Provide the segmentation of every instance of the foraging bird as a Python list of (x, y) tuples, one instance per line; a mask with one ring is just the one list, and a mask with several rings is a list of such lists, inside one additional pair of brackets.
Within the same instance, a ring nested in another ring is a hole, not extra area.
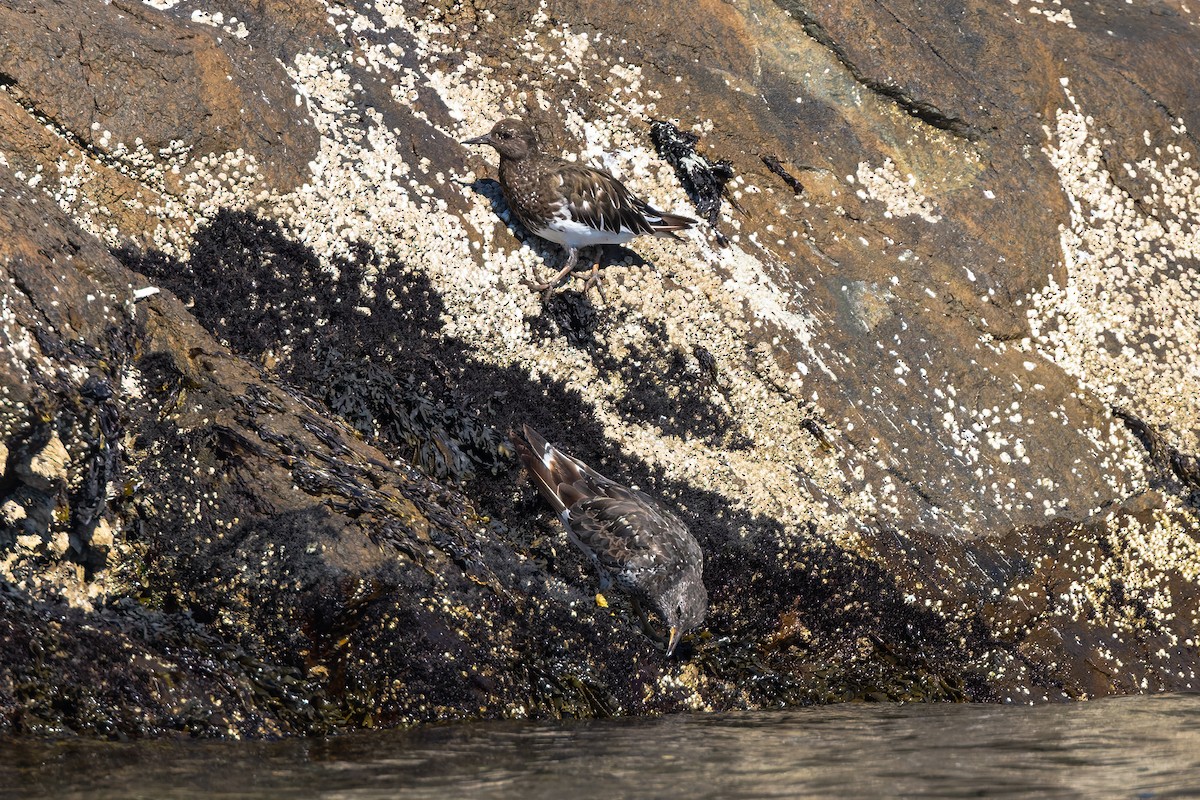
[[(466, 140), (461, 144), (487, 144), (500, 154), (499, 182), (508, 207), (519, 222), (537, 236), (561, 245), (566, 250), (567, 260), (560, 272), (549, 282), (535, 285), (534, 289), (546, 291), (546, 296), (576, 268), (579, 248), (596, 245), (623, 244), (642, 234), (677, 238), (673, 232), (691, 228), (698, 220), (659, 211), (631, 193), (617, 178), (605, 171), (575, 163), (541, 152), (532, 127), (522, 119), (502, 119), (485, 135)], [(593, 264), (584, 291), (598, 280), (599, 261)]]
[(630, 595), (640, 612), (642, 602), (654, 609), (670, 629), (666, 655), (671, 656), (684, 633), (702, 624), (709, 600), (702, 580), (703, 555), (699, 545), (681, 521), (644, 493), (624, 487), (549, 444), (539, 433), (524, 425), (525, 442), (513, 437), (521, 460), (542, 495), (557, 512), (573, 544), (592, 560), (600, 576), (602, 590), (613, 582)]

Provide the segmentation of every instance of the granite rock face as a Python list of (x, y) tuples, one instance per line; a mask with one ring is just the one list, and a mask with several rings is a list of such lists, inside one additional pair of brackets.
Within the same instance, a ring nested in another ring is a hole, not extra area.
[[(0, 11), (0, 733), (263, 736), (474, 717), (592, 716), (888, 698), (1025, 702), (1196, 688), (1199, 561), (1200, 315), (1195, 74), (1200, 62), (1195, 13), (1181, 3), (846, 3), (751, 0), (629, 4), (598, 2), (161, 3), (18, 3)], [(569, 286), (546, 305), (524, 283), (557, 264), (558, 251), (509, 221), (487, 156), (456, 144), (512, 113), (530, 117), (548, 146), (611, 169), (661, 209), (695, 213), (674, 166), (655, 150), (650, 123), (669, 119), (707, 163), (734, 170), (723, 200), (700, 199), (711, 225), (681, 241), (640, 240), (606, 254), (604, 297)], [(671, 503), (705, 547), (709, 622), (668, 661), (619, 595), (597, 601), (595, 579), (521, 475), (506, 435), (525, 422), (606, 473)]]

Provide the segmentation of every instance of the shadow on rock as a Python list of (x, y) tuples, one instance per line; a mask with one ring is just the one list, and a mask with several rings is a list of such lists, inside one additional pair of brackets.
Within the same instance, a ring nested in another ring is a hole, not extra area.
[[(559, 578), (576, 597), (591, 597), (596, 579), (525, 481), (505, 445), (505, 433), (528, 422), (577, 457), (622, 482), (635, 483), (678, 509), (708, 554), (705, 573), (712, 600), (707, 633), (685, 648), (706, 682), (705, 701), (716, 708), (870, 698), (984, 699), (962, 676), (963, 655), (936, 615), (905, 605), (900, 591), (879, 567), (808, 536), (791, 545), (778, 523), (749, 515), (715, 493), (668, 479), (644, 462), (611, 446), (590, 406), (564, 383), (475, 360), (466, 345), (441, 335), (442, 300), (423, 276), (380, 261), (364, 250), (327, 272), (307, 248), (289, 240), (276, 225), (247, 214), (226, 211), (198, 236), (189, 260), (182, 264), (159, 254), (122, 253), (124, 261), (190, 303), (197, 318), (237, 353), (268, 366), (293, 385), (322, 401), (394, 458), (410, 459), (432, 476), (456, 480), (490, 523), (486, 533), (500, 547), (454, 560), (483, 562), (476, 573), (501, 584), (494, 614), (510, 615), (519, 662), (481, 674), (461, 700), (469, 705), (518, 676), (528, 682), (524, 701), (540, 713), (588, 716), (666, 710), (675, 702), (645, 695), (662, 667), (643, 653), (654, 649), (621, 599), (613, 609), (569, 607), (550, 579)], [(620, 411), (631, 421), (737, 446), (742, 435), (725, 412), (701, 396), (714, 380), (700, 355), (648, 352), (620, 364), (593, 350), (603, 369), (619, 370), (629, 390)], [(369, 596), (354, 615), (353, 631), (393, 629), (404, 609)], [(312, 610), (291, 621), (323, 642), (346, 638), (346, 617), (330, 622)], [(594, 331), (606, 322), (567, 292), (557, 305), (579, 331)], [(435, 675), (415, 666), (429, 696), (446, 695)], [(437, 630), (427, 614), (414, 609), (413, 630)], [(239, 552), (233, 563), (255, 563), (259, 555)], [(193, 579), (216, 586), (232, 578), (214, 576)], [(425, 646), (414, 640), (405, 649), (415, 656)]]

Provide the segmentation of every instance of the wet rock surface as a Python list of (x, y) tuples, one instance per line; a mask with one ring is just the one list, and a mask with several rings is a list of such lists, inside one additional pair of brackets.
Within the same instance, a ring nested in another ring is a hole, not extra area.
[[(0, 12), (0, 734), (268, 736), (476, 717), (593, 716), (879, 699), (1025, 702), (1195, 688), (1200, 561), (1197, 527), (1197, 322), (1194, 80), (1200, 49), (1193, 11), (1173, 3), (872, 4), (750, 0), (630, 6), (596, 1), (315, 5), (27, 3)], [(706, 552), (707, 624), (668, 661), (619, 594), (597, 602), (595, 578), (521, 475), (507, 435), (524, 422), (605, 473), (665, 499), (690, 526)], [(511, 113), (528, 115), (548, 145), (612, 170), (661, 209), (703, 214), (713, 225), (682, 242), (643, 240), (607, 253), (603, 296), (568, 288), (545, 305), (524, 283), (557, 263), (558, 251), (509, 221), (488, 160), (456, 144)], [(722, 168), (703, 209), (652, 140), (652, 122), (669, 120), (698, 163)]]

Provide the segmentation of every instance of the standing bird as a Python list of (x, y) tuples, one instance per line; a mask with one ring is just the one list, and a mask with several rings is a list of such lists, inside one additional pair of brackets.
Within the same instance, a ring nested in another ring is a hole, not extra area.
[(666, 655), (671, 656), (684, 633), (702, 624), (709, 600), (702, 580), (703, 555), (698, 543), (678, 518), (642, 492), (623, 487), (549, 444), (539, 433), (524, 425), (525, 442), (514, 436), (520, 458), (542, 495), (557, 512), (572, 543), (591, 559), (600, 576), (602, 591), (614, 582), (630, 595), (640, 614), (642, 602), (654, 609), (670, 629)]
[[(546, 292), (546, 296), (576, 268), (579, 248), (596, 245), (623, 244), (642, 234), (679, 238), (672, 232), (691, 228), (698, 220), (657, 210), (630, 192), (617, 178), (605, 171), (571, 162), (541, 152), (532, 127), (523, 120), (510, 118), (498, 121), (490, 132), (461, 144), (488, 144), (500, 154), (499, 182), (508, 207), (520, 223), (535, 235), (564, 246), (568, 258), (560, 272), (548, 283), (534, 285), (535, 289)], [(598, 280), (599, 261), (597, 259), (585, 284), (585, 291)]]

